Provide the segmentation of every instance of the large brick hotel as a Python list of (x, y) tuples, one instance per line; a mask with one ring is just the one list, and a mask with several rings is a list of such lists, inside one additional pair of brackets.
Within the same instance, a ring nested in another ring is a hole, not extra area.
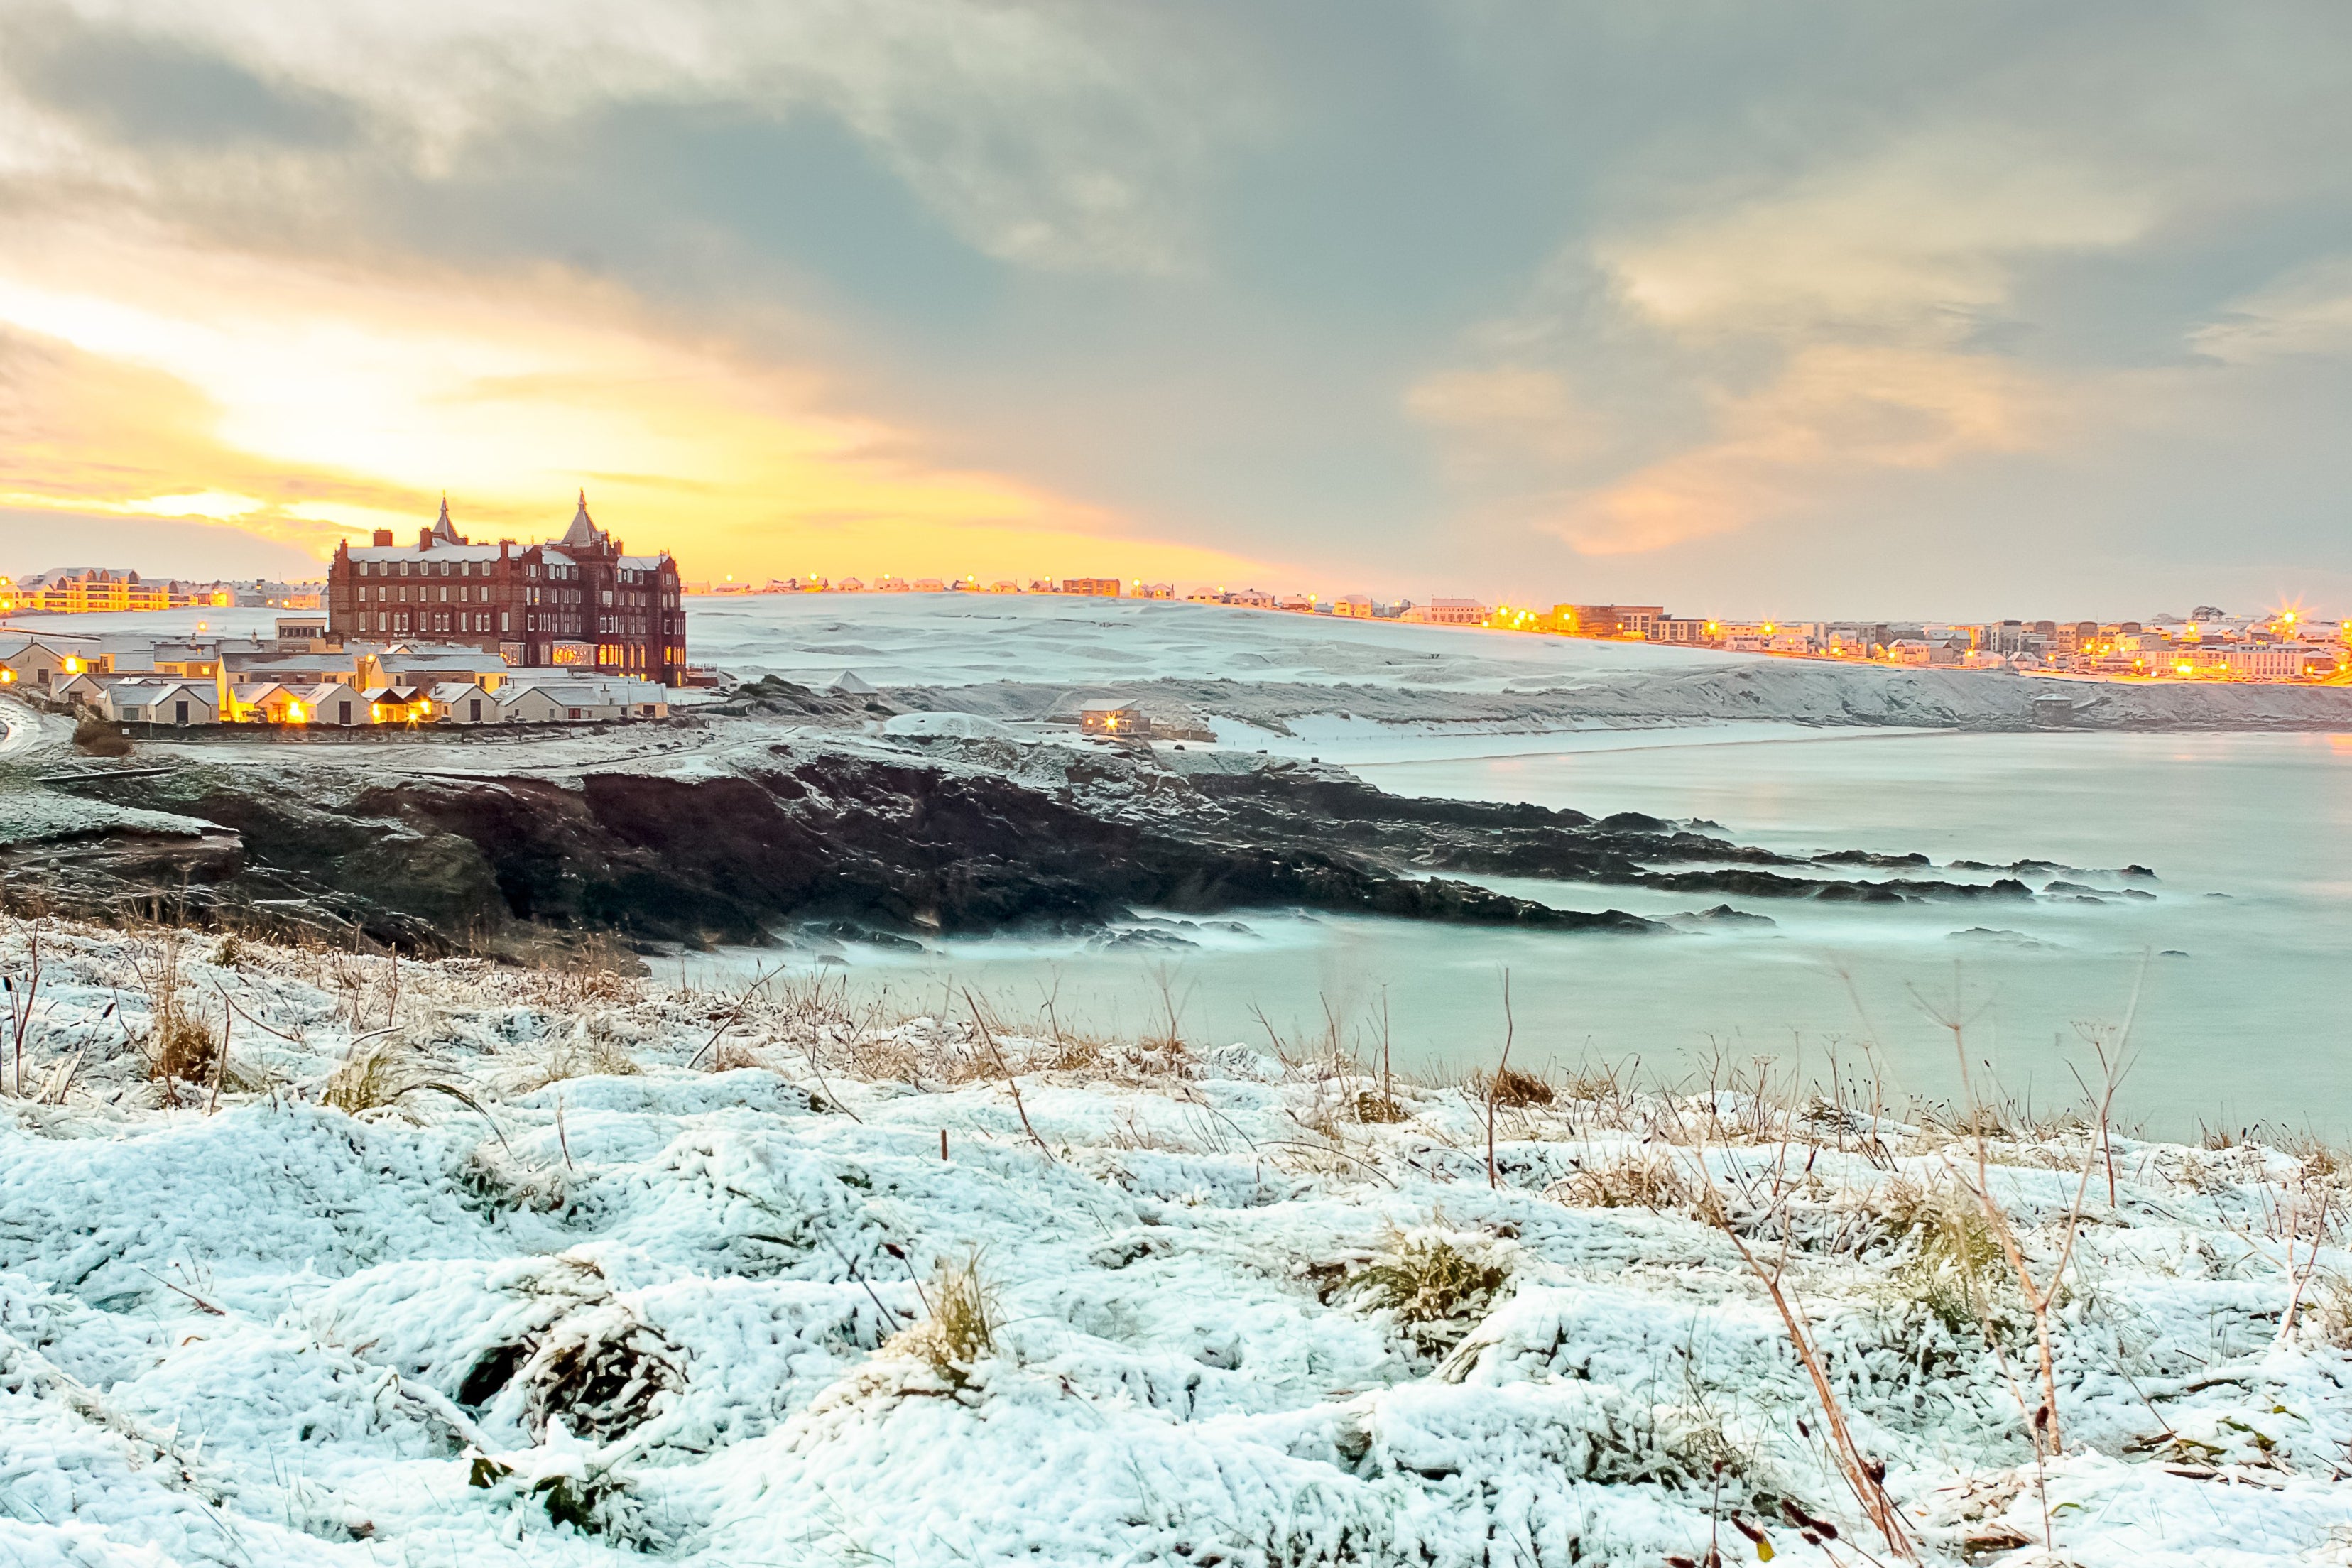
[(376, 531), (371, 547), (341, 546), (331, 564), (327, 606), (331, 631), (348, 640), (430, 641), (469, 645), (519, 666), (568, 665), (681, 685), (687, 666), (679, 573), (670, 554), (632, 555), (591, 520), (583, 494), (568, 531), (557, 541), (522, 545), (511, 540), (477, 545), (455, 531), (445, 499), (436, 522), (422, 530), (415, 546), (396, 545), (391, 530)]

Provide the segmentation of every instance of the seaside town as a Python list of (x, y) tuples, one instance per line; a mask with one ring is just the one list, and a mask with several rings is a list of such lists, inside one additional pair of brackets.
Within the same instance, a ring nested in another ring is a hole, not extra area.
[(2116, 679), (2280, 681), (2352, 679), (2343, 623), (2317, 619), (2293, 606), (2238, 616), (2204, 605), (2184, 615), (2117, 622), (2005, 619), (1980, 623), (1738, 620), (1673, 616), (1662, 605), (1554, 604), (1547, 609), (1455, 597), (1385, 601), (1360, 592), (1334, 596), (1205, 585), (1180, 592), (1175, 584), (1112, 577), (1014, 580), (877, 578), (871, 585), (855, 577), (835, 582), (813, 575), (763, 584), (688, 582), (686, 595), (919, 593), (1052, 594), (1207, 603), (1256, 610), (1601, 639), (1643, 641), (1801, 658), (1977, 668)]
[(446, 507), (410, 546), (378, 530), (368, 546), (340, 545), (323, 584), (159, 583), (128, 571), (81, 568), (9, 586), (19, 612), (53, 615), (129, 609), (309, 606), (277, 617), (272, 637), (215, 634), (202, 621), (193, 634), (162, 637), (128, 629), (79, 634), (66, 626), (0, 627), (0, 689), (37, 696), (130, 731), (247, 723), (348, 731), (381, 726), (604, 723), (667, 717), (671, 689), (688, 680), (677, 564), (667, 553), (632, 554), (591, 519), (583, 492), (569, 529), (553, 542), (476, 543), (457, 531)]
[[(669, 553), (632, 554), (593, 521), (583, 491), (569, 528), (551, 542), (476, 543), (455, 525), (446, 503), (411, 545), (379, 529), (367, 545), (339, 545), (323, 582), (186, 582), (101, 566), (54, 570), (0, 584), (0, 613), (43, 624), (0, 626), (0, 687), (39, 696), (123, 730), (246, 724), (352, 730), (385, 726), (608, 723), (668, 717), (674, 690), (722, 679), (688, 666), (683, 600), (689, 596), (827, 594), (1050, 595), (1213, 604), (1251, 610), (1547, 636), (1661, 643), (1793, 658), (2007, 671), (2106, 680), (2352, 682), (2345, 625), (2288, 608), (2235, 616), (2210, 605), (2137, 622), (2003, 619), (1979, 623), (1734, 620), (1670, 615), (1664, 605), (1555, 604), (1545, 609), (1456, 597), (1383, 600), (1359, 592), (1333, 596), (1096, 576), (1055, 579), (905, 578), (685, 581)], [(269, 637), (196, 631), (162, 637), (124, 629), (82, 634), (58, 618), (98, 613), (234, 607), (283, 609)]]

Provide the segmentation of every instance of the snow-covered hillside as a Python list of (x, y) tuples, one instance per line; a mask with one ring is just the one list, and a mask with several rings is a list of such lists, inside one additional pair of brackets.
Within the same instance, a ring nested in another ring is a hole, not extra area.
[(1249, 610), (1213, 605), (1035, 595), (767, 595), (693, 599), (688, 629), (695, 658), (823, 684), (847, 669), (879, 686), (956, 686), (1062, 679), (1230, 679), (1242, 681), (1434, 685), (1463, 690), (1495, 691), (1575, 678), (1759, 662), (1754, 657), (1634, 643), (1607, 643), (1463, 628)]
[[(1050, 1026), (882, 1016), (811, 979), (728, 995), (644, 982), (48, 927), (35, 990), (29, 927), (13, 923), (0, 952), (30, 1022), (0, 1138), (0, 1563), (42, 1565), (583, 1563), (1431, 1564), (1893, 1562), (2245, 1564), (2352, 1560), (2352, 1497), (2338, 1482), (2352, 1423), (2342, 1175), (2324, 1152), (2149, 1146), (2074, 1125), (1988, 1126), (1989, 1206), (1973, 1193), (1979, 1144), (1946, 1125), (1742, 1089), (1639, 1096), (1609, 1080), (1515, 1085), (1493, 1117), (1475, 1085), (1395, 1084), (1343, 1061), (1281, 1061), (1246, 1047), (1078, 1040)], [(2002, 1237), (2053, 1301), (2057, 1446), (2038, 1468), (2026, 1432), (2042, 1395), (2034, 1321)], [(1850, 1439), (1851, 1473), (1798, 1345), (1813, 1353)], [(1898, 1546), (1864, 1517), (1881, 1466)]]

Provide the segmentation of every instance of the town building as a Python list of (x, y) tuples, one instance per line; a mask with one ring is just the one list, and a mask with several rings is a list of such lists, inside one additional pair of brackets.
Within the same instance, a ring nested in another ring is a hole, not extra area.
[(1062, 579), (1058, 591), (1066, 595), (1104, 597), (1121, 597), (1123, 593), (1123, 582), (1116, 577), (1074, 577)]
[(0, 577), (0, 613), (26, 612), (63, 614), (164, 610), (175, 608), (228, 606), (237, 603), (237, 592), (233, 584), (184, 583), (175, 579), (143, 579), (137, 571), (99, 567), (58, 568), (12, 581)]
[(583, 491), (572, 522), (560, 540), (525, 545), (511, 540), (476, 545), (454, 528), (446, 500), (435, 523), (422, 531), (415, 547), (397, 545), (390, 530), (377, 530), (369, 547), (340, 546), (329, 570), (327, 613), (331, 637), (450, 641), (503, 656), (511, 666), (564, 666), (682, 685), (687, 666), (680, 577), (669, 554), (632, 554), (591, 519)]
[(1139, 706), (1132, 703), (1104, 703), (1087, 704), (1081, 710), (1081, 729), (1085, 734), (1124, 739), (1150, 739), (1153, 732), (1152, 721)]
[(1632, 637), (1651, 638), (1661, 623), (1668, 619), (1664, 605), (1554, 605), (1546, 626), (1576, 637), (1600, 638)]

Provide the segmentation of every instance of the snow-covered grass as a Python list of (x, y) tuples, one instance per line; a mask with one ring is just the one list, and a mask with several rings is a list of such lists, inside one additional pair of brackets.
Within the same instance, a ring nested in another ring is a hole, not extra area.
[[(2327, 1151), (2165, 1146), (1987, 1108), (1963, 1119), (1807, 1097), (1766, 1081), (1643, 1089), (1603, 1072), (1503, 1097), (1492, 1185), (1477, 1090), (1202, 1042), (1092, 1040), (980, 1016), (898, 1018), (814, 979), (730, 994), (596, 973), (536, 973), (48, 923), (35, 987), (27, 925), (0, 938), (26, 1050), (0, 1071), (0, 1563), (49, 1565), (582, 1563), (1624, 1563), (1932, 1560), (2201, 1564), (2352, 1561), (2352, 1494), (2337, 1483), (2352, 1436), (2352, 1297), (2339, 1226), (2347, 1178)], [(153, 1077), (153, 1003), (163, 993), (228, 1043), (206, 1084)], [(2059, 1451), (2035, 1458), (2036, 1326), (2009, 1243), (2051, 1307)], [(1891, 1500), (1904, 1547), (1881, 1539), (1831, 1444), (1838, 1422)]]

